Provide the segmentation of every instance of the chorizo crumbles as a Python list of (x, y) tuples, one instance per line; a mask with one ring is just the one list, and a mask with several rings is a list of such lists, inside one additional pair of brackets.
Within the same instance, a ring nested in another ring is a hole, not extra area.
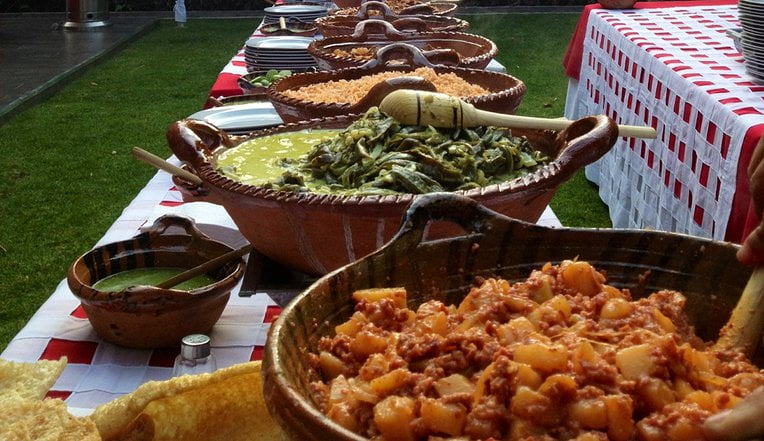
[(317, 353), (311, 354), (311, 364), (324, 379), (311, 384), (315, 402), (329, 418), (350, 430), (374, 440), (544, 440), (613, 441), (703, 440), (702, 423), (710, 415), (732, 407), (764, 381), (764, 373), (736, 352), (710, 349), (695, 335), (684, 314), (685, 297), (679, 292), (664, 290), (634, 301), (628, 290), (621, 290), (607, 284), (604, 276), (585, 261), (568, 261), (534, 270), (527, 280), (513, 284), (501, 279), (488, 279), (472, 288), (459, 305), (449, 305), (433, 300), (421, 304), (415, 311), (407, 308), (405, 288), (366, 289), (353, 293), (356, 309), (350, 319), (336, 327), (336, 336), (321, 338)]

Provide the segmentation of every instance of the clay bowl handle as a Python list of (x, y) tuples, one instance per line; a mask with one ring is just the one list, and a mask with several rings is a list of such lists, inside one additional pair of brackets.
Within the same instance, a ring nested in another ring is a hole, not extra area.
[(391, 23), (394, 28), (400, 31), (407, 31), (426, 32), (430, 31), (428, 24), (423, 20), (418, 17), (409, 16), (411, 17), (404, 17), (393, 20)]
[(435, 8), (428, 4), (417, 4), (404, 8), (400, 11), (399, 15), (431, 15), (435, 13)]
[(457, 67), (461, 61), (459, 54), (456, 50), (448, 48), (441, 48), (437, 49), (434, 49), (421, 52), (428, 61), (432, 64), (437, 65)]
[(237, 145), (247, 137), (243, 136), (232, 136), (213, 125), (203, 121), (185, 119), (171, 123), (166, 135), (169, 147), (178, 158), (197, 172), (205, 165), (210, 165), (214, 152), (219, 148), (224, 147), (229, 148)]
[(368, 13), (371, 9), (373, 11), (375, 10), (381, 12), (383, 17), (387, 19), (391, 18), (398, 17), (398, 16), (385, 2), (373, 1), (367, 1), (362, 3), (356, 16), (358, 18), (362, 20), (371, 18)]
[(170, 214), (157, 218), (152, 225), (143, 232), (150, 237), (157, 237), (163, 235), (171, 227), (180, 227), (195, 241), (201, 239), (210, 240), (210, 237), (200, 230), (197, 227), (193, 219), (185, 216)]
[(388, 66), (394, 61), (404, 59), (404, 66), (415, 67), (435, 67), (420, 49), (410, 44), (399, 42), (386, 45), (377, 50), (374, 58), (361, 66), (363, 68), (371, 68), (379, 66)]
[(378, 106), (381, 102), (390, 92), (401, 89), (411, 89), (427, 91), (436, 91), (436, 87), (429, 81), (421, 77), (415, 76), (403, 76), (388, 79), (374, 85), (365, 96), (350, 107), (349, 113), (362, 113), (374, 106)]
[(558, 141), (564, 146), (555, 161), (559, 166), (558, 178), (563, 182), (583, 167), (595, 161), (609, 151), (615, 143), (619, 135), (619, 129), (615, 122), (605, 115), (593, 115), (581, 118), (575, 121), (557, 135)]
[(383, 34), (387, 39), (400, 40), (406, 38), (407, 35), (395, 29), (392, 24), (386, 21), (377, 19), (366, 19), (357, 24), (353, 33), (351, 36), (353, 40), (357, 40), (366, 41), (372, 33), (370, 29), (375, 30), (373, 29), (380, 30), (375, 34)]

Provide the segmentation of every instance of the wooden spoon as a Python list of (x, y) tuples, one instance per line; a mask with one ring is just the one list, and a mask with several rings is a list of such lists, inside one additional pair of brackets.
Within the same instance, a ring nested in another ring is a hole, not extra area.
[(249, 253), (252, 249), (251, 245), (248, 244), (238, 249), (232, 250), (195, 267), (185, 271), (165, 281), (155, 285), (157, 288), (168, 289), (199, 275), (203, 274), (220, 267), (229, 262), (239, 258)]
[(730, 349), (742, 350), (750, 359), (755, 353), (764, 330), (764, 266), (758, 266), (753, 271), (726, 325), (721, 329), (719, 338), (713, 348), (723, 350)]
[(200, 185), (203, 181), (199, 177), (188, 171), (176, 166), (153, 154), (138, 147), (133, 147), (132, 152), (135, 158), (145, 162), (159, 169), (167, 172), (174, 176), (196, 185)]
[[(405, 90), (398, 90), (390, 93), (380, 103), (379, 109), (404, 124), (419, 125), (430, 125), (444, 128), (485, 126), (489, 125), (502, 127), (555, 130), (563, 130), (574, 121), (563, 119), (552, 119), (502, 114), (480, 110), (456, 97), (440, 93)], [(619, 136), (656, 139), (656, 131), (652, 127), (640, 126), (619, 125)]]
[(287, 29), (286, 25), (286, 21), (284, 17), (279, 17), (279, 22), (280, 28), (281, 30), (285, 30)]

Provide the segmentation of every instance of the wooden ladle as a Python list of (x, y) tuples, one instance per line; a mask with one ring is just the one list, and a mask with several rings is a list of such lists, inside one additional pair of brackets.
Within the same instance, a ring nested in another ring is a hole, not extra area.
[(753, 271), (726, 325), (721, 329), (719, 337), (713, 348), (722, 350), (731, 349), (736, 349), (745, 353), (750, 359), (755, 353), (764, 330), (764, 266), (758, 266)]
[[(574, 121), (563, 119), (552, 119), (511, 115), (491, 112), (478, 109), (456, 97), (440, 93), (408, 90), (402, 89), (390, 93), (380, 102), (379, 109), (404, 124), (419, 125), (431, 125), (435, 127), (449, 128), (454, 127), (497, 126), (501, 127), (554, 130), (563, 130)], [(619, 125), (619, 136), (656, 139), (656, 131), (652, 127), (640, 126)]]

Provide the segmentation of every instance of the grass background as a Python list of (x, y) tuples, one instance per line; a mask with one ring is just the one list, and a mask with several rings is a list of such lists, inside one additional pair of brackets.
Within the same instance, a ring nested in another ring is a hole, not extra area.
[[(109, 60), (86, 73), (49, 100), (22, 113), (0, 127), (0, 261), (0, 347), (1, 351), (65, 277), (70, 262), (93, 246), (156, 171), (132, 158), (129, 150), (136, 145), (163, 157), (171, 155), (164, 138), (167, 125), (200, 109), (218, 73), (260, 22), (254, 19), (190, 20), (185, 28), (177, 28), (172, 21), (163, 21), (161, 25)], [(555, 117), (563, 114), (567, 80), (560, 62), (577, 21), (578, 14), (517, 14), (464, 16), (472, 25), (472, 32), (491, 38), (499, 48), (498, 60), (529, 87), (518, 114)], [(579, 174), (559, 190), (551, 206), (565, 226), (609, 227), (610, 223), (605, 206), (598, 199), (595, 188)]]

